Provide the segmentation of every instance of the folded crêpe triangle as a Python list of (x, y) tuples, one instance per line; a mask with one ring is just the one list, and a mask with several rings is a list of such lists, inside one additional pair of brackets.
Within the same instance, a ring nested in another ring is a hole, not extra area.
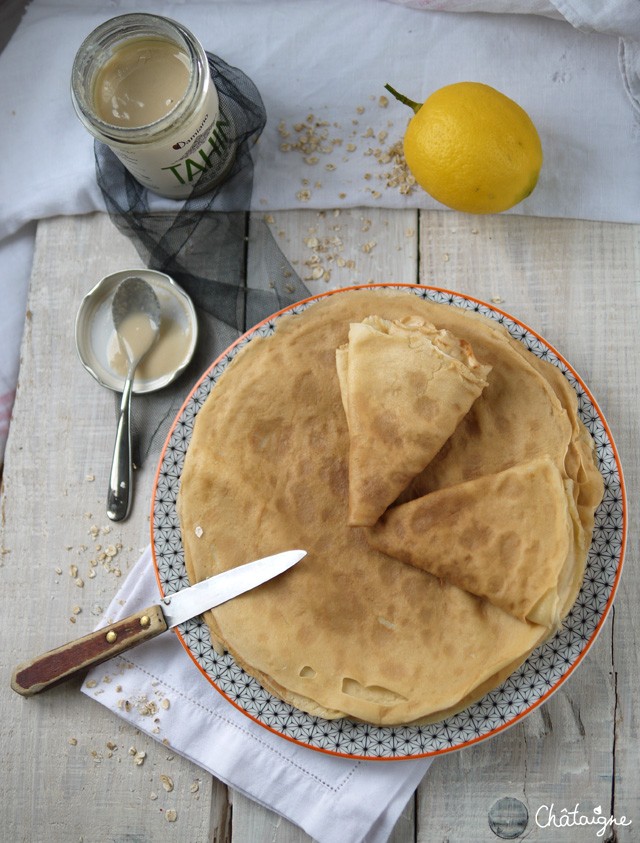
[(521, 620), (528, 620), (554, 630), (575, 600), (582, 579), (584, 564), (580, 524), (571, 481), (565, 479), (549, 457), (545, 456), (530, 462), (437, 491), (390, 509), (368, 533), (368, 539), (373, 548), (410, 564), (489, 602)]
[(350, 324), (348, 343), (336, 350), (336, 361), (342, 400), (349, 430), (349, 494), (348, 523), (353, 526), (372, 525), (407, 486), (432, 460), (469, 410), (486, 385), (491, 366), (478, 363), (469, 343), (420, 319), (390, 320), (371, 315), (361, 322)]

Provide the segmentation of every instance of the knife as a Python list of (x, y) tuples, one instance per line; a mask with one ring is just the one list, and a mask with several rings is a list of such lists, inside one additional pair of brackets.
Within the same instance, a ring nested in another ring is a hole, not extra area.
[(80, 672), (155, 637), (163, 632), (270, 580), (298, 563), (307, 553), (303, 550), (289, 550), (242, 565), (206, 579), (163, 598), (156, 604), (37, 657), (33, 660), (22, 664), (14, 670), (11, 682), (12, 689), (23, 696), (31, 696)]

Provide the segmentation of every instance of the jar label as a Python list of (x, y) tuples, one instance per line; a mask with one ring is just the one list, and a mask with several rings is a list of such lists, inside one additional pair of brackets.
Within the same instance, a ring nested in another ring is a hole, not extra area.
[(202, 105), (191, 118), (176, 131), (156, 142), (145, 144), (125, 144), (109, 139), (105, 141), (133, 176), (152, 191), (169, 198), (186, 198), (194, 192), (199, 193), (211, 188), (223, 179), (234, 159), (233, 128), (230, 119), (220, 111), (218, 95), (215, 86), (211, 84)]

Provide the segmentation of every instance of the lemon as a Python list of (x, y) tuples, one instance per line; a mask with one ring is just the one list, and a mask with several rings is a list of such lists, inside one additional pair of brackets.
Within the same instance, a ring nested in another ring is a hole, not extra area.
[(530, 117), (516, 102), (490, 86), (475, 82), (461, 82), (445, 86), (432, 93), (421, 105), (400, 94), (389, 85), (385, 86), (395, 97), (415, 110), (406, 130), (403, 145), (406, 163), (419, 185), (436, 200), (452, 209), (475, 214), (497, 213), (512, 207), (528, 196), (536, 187), (543, 159), (540, 138)]

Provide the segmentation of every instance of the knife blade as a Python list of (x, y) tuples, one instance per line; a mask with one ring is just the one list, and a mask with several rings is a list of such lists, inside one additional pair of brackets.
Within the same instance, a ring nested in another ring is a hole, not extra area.
[(160, 602), (82, 637), (45, 653), (18, 666), (13, 672), (11, 683), (13, 690), (24, 696), (31, 696), (152, 638), (237, 596), (256, 587), (281, 574), (299, 562), (307, 553), (303, 550), (289, 550), (238, 566), (162, 598)]

